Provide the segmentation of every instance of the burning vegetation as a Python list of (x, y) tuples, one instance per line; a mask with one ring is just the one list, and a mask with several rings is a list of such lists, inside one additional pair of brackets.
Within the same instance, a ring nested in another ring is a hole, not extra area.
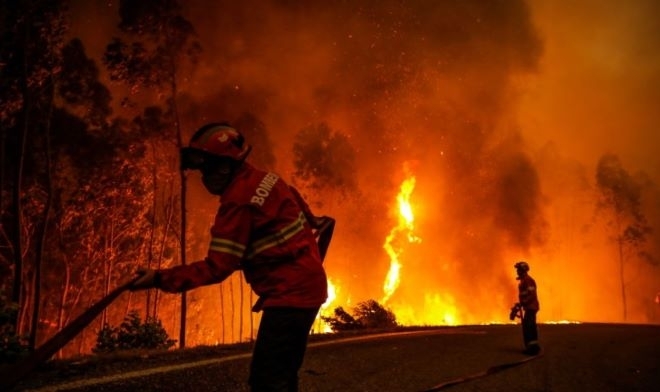
[[(564, 147), (557, 131), (565, 124), (536, 124), (529, 113), (544, 113), (546, 101), (531, 102), (548, 71), (543, 61), (566, 67), (552, 55), (556, 47), (543, 18), (550, 11), (523, 1), (272, 1), (117, 1), (37, 1), (0, 4), (2, 45), (0, 53), (0, 129), (2, 133), (0, 287), (6, 303), (18, 306), (5, 323), (31, 347), (36, 347), (141, 267), (166, 267), (204, 258), (210, 238), (207, 226), (219, 203), (202, 191), (199, 178), (178, 172), (178, 148), (201, 123), (226, 120), (242, 131), (255, 149), (249, 158), (265, 168), (275, 169), (304, 194), (315, 213), (336, 217), (337, 227), (325, 264), (329, 277), (329, 297), (313, 330), (321, 333), (338, 328), (329, 319), (345, 319), (345, 327), (369, 322), (349, 310), (368, 307), (399, 325), (446, 325), (508, 322), (509, 306), (516, 297), (514, 261), (528, 259), (539, 287), (540, 321), (660, 322), (656, 293), (660, 290), (658, 161), (639, 162), (630, 151), (641, 145), (660, 145), (645, 133), (632, 148), (622, 141), (603, 151), (595, 137), (584, 142), (585, 155)], [(220, 285), (198, 289), (182, 297), (152, 291), (124, 296), (59, 354), (64, 357), (92, 350), (97, 332), (106, 324), (117, 325), (134, 309), (146, 319), (161, 319), (163, 328), (182, 345), (229, 343), (253, 339), (260, 317), (249, 310), (256, 299), (238, 273)], [(639, 129), (657, 129), (657, 116), (651, 121)]]

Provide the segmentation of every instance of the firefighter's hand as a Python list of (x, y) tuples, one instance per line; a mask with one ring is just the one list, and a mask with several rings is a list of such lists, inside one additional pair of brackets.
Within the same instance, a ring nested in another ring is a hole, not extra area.
[(138, 277), (137, 280), (134, 281), (130, 288), (131, 291), (143, 290), (153, 288), (155, 287), (156, 277), (157, 271), (150, 269), (141, 269), (135, 272)]
[(512, 307), (510, 311), (509, 318), (511, 321), (515, 320), (515, 318), (519, 317), (520, 305), (519, 303), (515, 303), (513, 307)]

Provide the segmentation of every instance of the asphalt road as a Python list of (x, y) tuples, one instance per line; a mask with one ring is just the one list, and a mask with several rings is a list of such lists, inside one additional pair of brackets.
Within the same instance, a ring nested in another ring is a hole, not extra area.
[[(451, 380), (465, 380), (440, 391), (592, 391), (596, 392), (621, 391), (660, 391), (660, 326), (597, 324), (539, 325), (542, 355), (519, 365), (485, 375), (486, 370), (497, 365), (513, 363), (530, 358), (521, 353), (522, 343), (520, 325), (452, 327), (411, 333), (383, 334), (332, 341), (311, 343), (300, 374), (300, 392), (356, 391), (363, 392), (416, 392), (425, 391)], [(144, 391), (249, 391), (245, 384), (250, 353), (238, 353), (219, 358), (213, 358), (149, 369), (130, 371), (83, 379), (61, 380), (35, 389), (26, 385), (19, 391)]]

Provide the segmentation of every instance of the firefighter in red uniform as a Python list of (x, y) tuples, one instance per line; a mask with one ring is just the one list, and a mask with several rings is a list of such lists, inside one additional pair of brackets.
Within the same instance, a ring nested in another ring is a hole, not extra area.
[(314, 217), (301, 197), (275, 173), (260, 170), (244, 161), (251, 149), (239, 132), (225, 123), (212, 123), (201, 127), (193, 136), (189, 146), (181, 149), (181, 169), (201, 170), (203, 185), (211, 194), (221, 196), (221, 203), (211, 230), (211, 240), (207, 257), (203, 260), (166, 269), (137, 271), (143, 276), (133, 285), (132, 290), (156, 288), (173, 293), (189, 290), (197, 287), (221, 282), (237, 270), (242, 270), (245, 278), (259, 298), (252, 311), (263, 311), (251, 361), (249, 381), (251, 391), (297, 391), (298, 372), (302, 364), (307, 344), (307, 338), (320, 307), (327, 299), (327, 279), (313, 230), (322, 218)]
[(537, 295), (537, 289), (535, 280), (528, 274), (530, 269), (528, 263), (524, 261), (519, 261), (514, 266), (516, 270), (519, 283), (518, 290), (519, 301), (517, 305), (523, 309), (522, 322), (523, 336), (525, 347), (524, 353), (531, 355), (537, 355), (540, 351), (540, 346), (538, 342), (538, 332), (536, 320), (536, 315), (539, 310), (539, 303)]

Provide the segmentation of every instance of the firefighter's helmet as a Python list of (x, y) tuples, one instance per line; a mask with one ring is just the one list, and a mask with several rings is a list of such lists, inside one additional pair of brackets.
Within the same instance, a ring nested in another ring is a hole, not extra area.
[(181, 165), (182, 169), (201, 169), (206, 165), (218, 160), (227, 160), (235, 162), (243, 162), (251, 150), (251, 146), (245, 142), (243, 135), (226, 123), (210, 123), (203, 126), (197, 130), (191, 139), (189, 147), (185, 147), (181, 149)]
[(524, 272), (528, 272), (530, 268), (527, 262), (523, 261), (518, 261), (514, 266), (517, 270), (521, 270)]

